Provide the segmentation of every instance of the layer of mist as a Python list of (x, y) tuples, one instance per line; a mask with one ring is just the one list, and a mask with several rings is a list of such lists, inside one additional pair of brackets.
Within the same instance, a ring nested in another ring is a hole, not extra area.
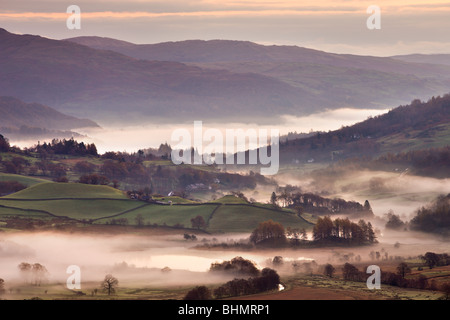
[[(299, 265), (313, 261), (318, 264), (351, 262), (356, 256), (360, 256), (362, 262), (370, 262), (370, 252), (378, 251), (387, 256), (408, 258), (423, 254), (428, 251), (439, 252), (448, 252), (448, 243), (430, 235), (420, 233), (387, 231), (383, 230), (379, 236), (379, 243), (374, 246), (351, 248), (286, 249), (250, 251), (252, 252), (225, 250), (201, 250), (193, 248), (194, 243), (181, 240), (181, 236), (156, 237), (123, 235), (117, 236), (101, 236), (55, 233), (0, 233), (0, 277), (9, 283), (20, 283), (22, 279), (18, 266), (21, 262), (39, 263), (45, 266), (49, 273), (48, 282), (53, 283), (65, 283), (69, 275), (66, 272), (68, 266), (77, 264), (82, 270), (82, 283), (101, 281), (105, 275), (111, 273), (123, 283), (140, 287), (190, 285), (222, 283), (231, 280), (231, 276), (207, 273), (211, 263), (229, 260), (237, 256), (254, 261), (259, 268), (272, 267), (271, 262), (274, 256), (282, 256), (288, 267), (279, 270), (282, 274), (293, 273), (294, 269), (288, 266), (295, 262)], [(217, 241), (232, 241), (249, 237), (245, 234), (234, 234), (217, 237)], [(171, 272), (161, 272), (164, 267), (170, 268)]]
[[(125, 124), (120, 127), (112, 127), (107, 123), (100, 123), (101, 128), (87, 128), (73, 129), (77, 132), (87, 137), (85, 138), (77, 138), (77, 140), (96, 144), (99, 153), (103, 153), (109, 151), (117, 151), (136, 152), (140, 149), (152, 147), (157, 147), (162, 143), (166, 142), (173, 145), (177, 143), (176, 141), (171, 141), (172, 132), (177, 129), (185, 129), (191, 132), (193, 137), (193, 123), (178, 123), (168, 124), (150, 123), (146, 125), (135, 126), (131, 124)], [(303, 117), (298, 117), (287, 115), (282, 117), (282, 122), (273, 123), (269, 119), (265, 125), (253, 123), (243, 123), (203, 122), (204, 131), (210, 128), (218, 129), (223, 132), (227, 129), (253, 129), (257, 130), (262, 129), (278, 129), (281, 135), (285, 135), (291, 132), (325, 131), (338, 129), (342, 126), (355, 124), (353, 123), (364, 120), (371, 116), (375, 116), (387, 112), (387, 110), (365, 109), (356, 109), (344, 108), (342, 109), (332, 110)], [(44, 139), (36, 139), (18, 140), (11, 139), (11, 144), (22, 148), (31, 146), (37, 144), (38, 140), (42, 143)], [(242, 146), (235, 146), (238, 150), (242, 150)]]

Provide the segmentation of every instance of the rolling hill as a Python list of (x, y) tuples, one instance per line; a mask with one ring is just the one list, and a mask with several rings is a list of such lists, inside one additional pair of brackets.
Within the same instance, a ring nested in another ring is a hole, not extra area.
[(96, 225), (121, 224), (136, 225), (137, 216), (142, 217), (143, 225), (154, 225), (174, 227), (182, 230), (191, 228), (191, 218), (201, 215), (207, 223), (205, 231), (214, 233), (231, 232), (250, 232), (262, 221), (270, 219), (281, 223), (287, 227), (310, 228), (313, 224), (289, 211), (267, 207), (263, 205), (251, 204), (238, 200), (234, 200), (229, 196), (210, 203), (193, 203), (175, 202), (171, 204), (162, 202), (152, 203), (128, 199), (119, 191), (110, 187), (79, 184), (65, 184), (48, 182), (34, 185), (26, 189), (5, 197), (0, 197), (0, 222), (13, 224), (22, 221), (41, 221), (40, 224), (54, 223), (55, 219), (61, 223), (92, 223)]
[(181, 62), (213, 70), (227, 70), (234, 73), (255, 73), (282, 81), (315, 97), (317, 102), (324, 101), (329, 109), (341, 107), (371, 108), (390, 107), (405, 103), (417, 98), (422, 99), (447, 92), (450, 85), (449, 66), (431, 64), (427, 61), (404, 61), (386, 57), (361, 56), (345, 54), (336, 54), (294, 46), (266, 46), (246, 41), (212, 40), (208, 41), (194, 40), (153, 44), (135, 44), (108, 38), (94, 37), (79, 37), (66, 40), (94, 48), (118, 52), (139, 59)]

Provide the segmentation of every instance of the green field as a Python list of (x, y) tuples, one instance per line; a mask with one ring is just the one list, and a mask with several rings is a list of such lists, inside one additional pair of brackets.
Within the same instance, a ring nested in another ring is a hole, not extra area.
[(0, 199), (0, 205), (17, 208), (46, 211), (56, 216), (67, 217), (79, 220), (88, 219), (96, 219), (116, 215), (120, 213), (140, 206), (141, 204), (137, 202), (126, 200), (118, 200), (114, 199), (106, 200), (101, 199), (85, 200), (72, 200), (68, 199), (60, 200), (13, 201), (3, 200)]
[(106, 186), (100, 186), (71, 183), (56, 183), (49, 182), (40, 184), (31, 187), (5, 197), (3, 198), (12, 199), (55, 199), (68, 198), (72, 199), (83, 198), (83, 199), (88, 198), (96, 199), (100, 198), (115, 199), (127, 199), (127, 198), (122, 191)]
[(254, 230), (260, 222), (272, 219), (273, 221), (281, 223), (285, 227), (302, 228), (309, 229), (313, 225), (292, 213), (288, 213), (281, 210), (268, 209), (260, 207), (248, 205), (222, 205), (217, 209), (209, 223), (208, 231), (213, 232), (220, 232), (223, 230), (232, 230), (235, 232), (248, 232)]
[(211, 203), (226, 204), (249, 204), (245, 200), (238, 197), (236, 197), (232, 195), (227, 195), (219, 199), (212, 201), (211, 202)]
[[(205, 221), (208, 221), (212, 212), (218, 206), (214, 205), (188, 205), (190, 206), (182, 205), (166, 205), (148, 204), (148, 205), (133, 211), (117, 216), (117, 218), (127, 218), (130, 224), (135, 224), (135, 219), (137, 215), (141, 214), (144, 220), (144, 224), (148, 225), (154, 224), (172, 226), (179, 224), (187, 228), (191, 228), (191, 219), (199, 215), (203, 217)], [(110, 219), (101, 219), (96, 221), (96, 223), (105, 223)]]
[(0, 220), (13, 217), (41, 219), (48, 219), (57, 217), (70, 219), (81, 222), (90, 220), (97, 225), (111, 223), (112, 219), (125, 219), (129, 225), (136, 225), (138, 214), (142, 217), (145, 225), (174, 226), (188, 228), (192, 227), (191, 219), (199, 215), (203, 217), (206, 223), (205, 231), (213, 233), (232, 232), (250, 232), (261, 222), (271, 219), (282, 224), (283, 226), (309, 229), (313, 225), (288, 210), (274, 208), (268, 205), (258, 204), (250, 204), (244, 200), (233, 196), (226, 196), (213, 202), (203, 203), (197, 203), (177, 197), (168, 197), (155, 199), (160, 203), (151, 203), (128, 199), (121, 191), (105, 186), (98, 186), (69, 183), (48, 183), (38, 184), (16, 193), (0, 198)]

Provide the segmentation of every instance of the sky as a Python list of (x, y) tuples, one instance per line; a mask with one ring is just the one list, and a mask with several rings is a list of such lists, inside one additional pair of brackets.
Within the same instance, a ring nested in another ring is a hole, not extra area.
[[(371, 1), (357, 0), (301, 0), (235, 0), (231, 1), (213, 0), (98, 0), (94, 1), (76, 0), (69, 2), (54, 0), (35, 1), (29, 0), (2, 0), (0, 6), (0, 27), (14, 33), (23, 34), (35, 34), (55, 39), (61, 39), (80, 36), (97, 36), (108, 37), (136, 43), (153, 43), (194, 39), (209, 40), (214, 39), (245, 40), (268, 45), (296, 45), (330, 52), (380, 56), (416, 53), (450, 53), (450, 1), (434, 0), (375, 0)], [(77, 5), (81, 11), (81, 29), (69, 30), (66, 25), (69, 15), (66, 11), (70, 5)], [(372, 5), (380, 7), (380, 29), (368, 30), (366, 22), (373, 13), (366, 10)]]

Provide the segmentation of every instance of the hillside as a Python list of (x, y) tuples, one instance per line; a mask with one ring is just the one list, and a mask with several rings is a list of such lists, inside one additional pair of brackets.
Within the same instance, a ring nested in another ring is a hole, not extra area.
[(230, 232), (250, 232), (262, 221), (270, 219), (281, 223), (286, 226), (301, 228), (309, 228), (313, 225), (292, 212), (278, 209), (269, 208), (259, 205), (231, 201), (229, 196), (211, 203), (152, 203), (128, 199), (119, 191), (109, 187), (77, 184), (41, 183), (6, 197), (0, 197), (0, 224), (4, 223), (8, 227), (22, 228), (24, 223), (29, 227), (48, 227), (56, 222), (60, 226), (75, 225), (88, 222), (100, 226), (112, 225), (135, 226), (139, 220), (142, 225), (149, 226), (162, 226), (183, 229), (191, 229), (191, 219), (199, 215), (203, 217), (207, 224), (202, 230), (215, 233)]
[(450, 235), (450, 194), (446, 194), (439, 197), (426, 207), (419, 208), (416, 213), (415, 217), (410, 221), (410, 226), (412, 230), (418, 230), (432, 233), (437, 234)]
[(208, 41), (194, 40), (153, 44), (135, 44), (108, 38), (94, 37), (79, 37), (66, 40), (94, 48), (114, 51), (139, 59), (183, 62), (203, 68), (218, 70), (224, 69), (234, 73), (256, 73), (276, 79), (312, 95), (319, 101), (325, 101), (327, 108), (347, 107), (366, 108), (377, 108), (402, 104), (416, 98), (424, 99), (430, 96), (448, 92), (449, 83), (449, 67), (405, 61), (391, 58), (335, 54), (294, 46), (266, 46), (246, 41), (212, 40)]
[(356, 157), (373, 157), (388, 153), (397, 153), (431, 148), (444, 147), (450, 144), (450, 94), (442, 97), (434, 97), (425, 103), (415, 99), (411, 104), (393, 109), (387, 113), (341, 129), (325, 133), (319, 133), (313, 137), (293, 140), (280, 144), (281, 161), (286, 164), (297, 161), (304, 162), (310, 159), (321, 162), (327, 162)]
[(57, 137), (64, 138), (77, 137), (80, 135), (70, 130), (89, 127), (98, 127), (98, 124), (90, 120), (78, 118), (66, 115), (57, 111), (50, 107), (35, 103), (26, 103), (13, 97), (0, 96), (0, 132), (12, 139), (19, 140), (30, 138), (35, 139), (52, 139)]
[(222, 70), (208, 70), (175, 62), (147, 61), (129, 57), (115, 52), (94, 49), (67, 41), (53, 40), (31, 35), (17, 35), (0, 28), (0, 95), (11, 95), (28, 102), (37, 102), (51, 106), (61, 112), (94, 120), (113, 121), (130, 124), (134, 122), (161, 121), (171, 122), (196, 120), (200, 116), (204, 119), (253, 119), (272, 117), (281, 114), (302, 114), (309, 113), (315, 108), (323, 108), (327, 104), (307, 92), (270, 77), (249, 73), (234, 73)]

